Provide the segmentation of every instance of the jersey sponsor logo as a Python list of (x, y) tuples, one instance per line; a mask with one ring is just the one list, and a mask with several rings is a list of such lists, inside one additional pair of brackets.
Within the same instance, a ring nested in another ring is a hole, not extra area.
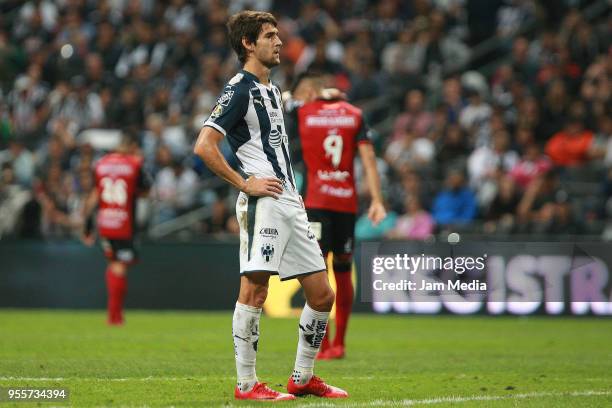
[(335, 171), (319, 170), (318, 169), (317, 174), (318, 178), (323, 181), (333, 181), (344, 182), (350, 177), (350, 173), (347, 171), (333, 170)]
[(234, 94), (234, 91), (232, 90), (226, 90), (221, 97), (217, 100), (218, 105), (224, 106), (228, 106)]
[(265, 237), (272, 238), (276, 238), (279, 234), (278, 235), (278, 230), (275, 228), (265, 228), (265, 227), (260, 229), (260, 235)]
[(270, 119), (271, 123), (274, 125), (282, 125), (283, 123), (283, 118), (281, 113), (275, 110), (271, 110), (268, 112)]
[(353, 188), (347, 188), (333, 187), (327, 184), (323, 184), (320, 189), (321, 193), (335, 197), (340, 198), (349, 198), (353, 196), (354, 192)]
[(267, 263), (271, 261), (273, 257), (274, 253), (274, 246), (270, 243), (266, 243), (262, 245), (261, 249), (261, 253), (264, 260)]
[(283, 138), (280, 132), (276, 129), (272, 129), (270, 132), (269, 137), (269, 143), (272, 147), (276, 148), (280, 147), (283, 140)]
[(306, 126), (313, 127), (356, 127), (356, 121), (355, 117), (351, 116), (306, 116)]
[(106, 175), (111, 176), (130, 176), (134, 174), (134, 168), (128, 164), (112, 163), (104, 163), (97, 166), (99, 167), (97, 169), (98, 174), (106, 176)]

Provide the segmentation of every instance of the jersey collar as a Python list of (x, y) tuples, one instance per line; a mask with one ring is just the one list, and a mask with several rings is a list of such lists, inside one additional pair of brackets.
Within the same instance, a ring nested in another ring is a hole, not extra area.
[(269, 89), (270, 89), (272, 85), (271, 81), (269, 81), (269, 85), (265, 85), (261, 83), (256, 75), (244, 69), (243, 68), (240, 72), (248, 79), (260, 84)]

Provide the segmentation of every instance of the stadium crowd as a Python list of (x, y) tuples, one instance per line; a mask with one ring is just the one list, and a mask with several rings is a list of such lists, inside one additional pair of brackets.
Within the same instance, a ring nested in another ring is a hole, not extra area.
[[(197, 233), (237, 233), (237, 224), (232, 214), (234, 198), (190, 152), (194, 139), (213, 108), (224, 82), (238, 66), (227, 42), (225, 23), (230, 14), (246, 7), (274, 12), (284, 44), (281, 65), (273, 72), (273, 82), (288, 90), (296, 74), (310, 68), (330, 74), (330, 85), (345, 92), (349, 101), (363, 107), (378, 133), (374, 141), (380, 156), (379, 165), (390, 215), (375, 228), (362, 216), (356, 226), (357, 237), (425, 239), (437, 232), (454, 230), (493, 233), (602, 234), (612, 239), (612, 231), (605, 224), (612, 214), (612, 125), (611, 113), (612, 71), (612, 16), (610, 12), (590, 22), (581, 10), (597, 1), (551, 0), (383, 0), (379, 1), (215, 0), (97, 0), (6, 0), (0, 4), (0, 235), (53, 238), (74, 236), (82, 224), (81, 209), (85, 197), (93, 188), (92, 165), (103, 152), (98, 138), (85, 138), (86, 131), (116, 129), (138, 138), (152, 184), (148, 224), (158, 224), (205, 205), (211, 209), (210, 216), (196, 225)], [(471, 65), (476, 44), (495, 37), (499, 52), (486, 68), (476, 72)], [(369, 114), (376, 100), (383, 100), (389, 109)]]

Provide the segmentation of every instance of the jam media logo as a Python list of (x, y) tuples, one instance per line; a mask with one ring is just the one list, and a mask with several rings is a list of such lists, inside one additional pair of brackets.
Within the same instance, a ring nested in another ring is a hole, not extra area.
[(264, 258), (265, 262), (270, 262), (273, 257), (274, 253), (274, 247), (271, 243), (267, 243), (262, 246), (261, 251), (262, 257)]
[(261, 236), (269, 238), (274, 238), (278, 237), (278, 230), (275, 228), (267, 228), (263, 227), (265, 228), (261, 228), (260, 232), (259, 232)]

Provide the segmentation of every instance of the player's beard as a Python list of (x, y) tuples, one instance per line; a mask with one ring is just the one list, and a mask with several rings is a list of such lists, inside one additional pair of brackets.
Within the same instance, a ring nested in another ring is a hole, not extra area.
[(280, 60), (273, 54), (271, 58), (262, 62), (265, 67), (266, 65), (266, 68), (271, 69), (279, 65), (280, 64)]
[(269, 57), (265, 58), (261, 58), (260, 61), (266, 68), (271, 69), (279, 65), (280, 63), (280, 54), (277, 56), (274, 51), (273, 51)]

